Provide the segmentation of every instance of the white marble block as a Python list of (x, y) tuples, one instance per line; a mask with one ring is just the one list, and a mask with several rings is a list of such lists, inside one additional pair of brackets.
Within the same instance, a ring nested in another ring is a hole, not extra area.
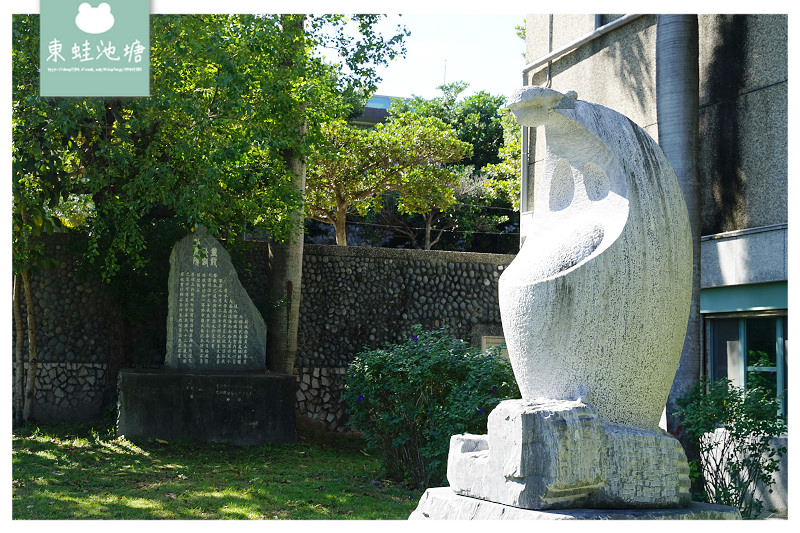
[[(459, 516), (479, 508), (469, 500), (481, 500), (500, 505), (495, 511), (577, 509), (656, 509), (685, 508), (690, 505), (688, 465), (680, 442), (658, 427), (682, 351), (690, 306), (692, 266), (691, 232), (682, 192), (670, 163), (653, 139), (626, 117), (602, 106), (577, 100), (577, 95), (539, 87), (524, 87), (510, 97), (508, 107), (522, 126), (543, 126), (546, 143), (543, 171), (535, 175), (533, 203), (522, 249), (499, 279), (499, 301), (506, 344), (522, 399), (501, 402), (488, 417), (488, 435), (454, 435), (451, 440), (447, 479), (458, 499), (448, 499), (441, 516)], [(419, 507), (426, 510), (443, 498), (428, 498)]]

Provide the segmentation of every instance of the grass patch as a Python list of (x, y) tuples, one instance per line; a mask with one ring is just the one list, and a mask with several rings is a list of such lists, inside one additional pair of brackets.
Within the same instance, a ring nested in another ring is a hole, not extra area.
[(204, 444), (137, 442), (115, 437), (110, 431), (99, 432), (88, 426), (60, 426), (38, 427), (30, 425), (14, 428), (12, 454), (12, 518), (17, 519), (366, 519), (406, 520), (422, 494), (381, 478), (378, 458), (365, 454), (360, 448), (361, 441), (350, 439), (323, 440), (301, 437), (298, 443), (244, 447), (222, 444)]

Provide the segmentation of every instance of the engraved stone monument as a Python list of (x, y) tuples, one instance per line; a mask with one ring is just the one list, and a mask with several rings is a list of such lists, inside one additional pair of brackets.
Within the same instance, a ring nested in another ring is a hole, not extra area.
[(154, 370), (129, 369), (120, 371), (117, 432), (130, 437), (226, 442), (245, 445), (272, 442), (294, 442), (296, 438), (294, 405), (296, 384), (294, 376), (266, 372), (266, 328), (265, 321), (240, 282), (226, 250), (201, 226), (174, 245), (170, 259), (167, 341), (164, 369)]
[(654, 140), (624, 116), (602, 106), (577, 100), (577, 96), (539, 87), (525, 87), (512, 94), (508, 106), (522, 126), (544, 126), (546, 149), (543, 177), (536, 177), (532, 215), (522, 248), (499, 282), (500, 308), (507, 348), (522, 399), (501, 402), (488, 417), (488, 435), (453, 435), (447, 464), (450, 486), (428, 490), (411, 518), (516, 518), (525, 519), (606, 518), (738, 518), (738, 509), (691, 503), (687, 462), (681, 444), (658, 426), (677, 369), (689, 314), (692, 260), (691, 235), (683, 196), (672, 167)]
[(189, 235), (174, 245), (170, 259), (171, 267), (169, 281), (169, 311), (167, 327), (167, 350), (165, 364), (168, 368), (208, 370), (264, 370), (266, 353), (266, 325), (261, 315), (240, 283), (227, 251), (212, 237), (205, 234), (205, 229), (200, 227), (197, 232)]

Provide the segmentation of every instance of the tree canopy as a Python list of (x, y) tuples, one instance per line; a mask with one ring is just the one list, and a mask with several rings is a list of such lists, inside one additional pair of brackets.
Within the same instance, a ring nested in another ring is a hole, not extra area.
[[(516, 243), (513, 239), (500, 238), (496, 235), (512, 236), (505, 231), (513, 226), (512, 217), (514, 197), (514, 184), (519, 182), (518, 174), (514, 179), (507, 172), (500, 175), (495, 169), (490, 178), (488, 169), (502, 166), (504, 171), (509, 171), (509, 157), (513, 157), (513, 128), (507, 130), (505, 114), (502, 109), (506, 97), (481, 91), (465, 97), (461, 94), (469, 87), (466, 82), (459, 81), (439, 86), (442, 95), (429, 100), (416, 96), (407, 101), (394, 100), (389, 112), (391, 116), (408, 113), (438, 118), (453, 128), (459, 139), (474, 146), (472, 157), (447, 165), (453, 173), (459, 176), (453, 187), (454, 200), (446, 205), (432, 204), (429, 210), (404, 211), (394, 207), (394, 198), (388, 197), (384, 199), (388, 207), (375, 216), (375, 222), (409, 239), (411, 246), (428, 249), (437, 243), (450, 249), (477, 249), (497, 252), (499, 239), (503, 248), (513, 249)], [(520, 153), (517, 140), (516, 154)]]
[(477, 170), (490, 163), (498, 163), (498, 152), (503, 143), (503, 132), (500, 111), (506, 100), (503, 95), (492, 95), (485, 91), (479, 91), (471, 95), (459, 98), (469, 86), (467, 82), (460, 81), (439, 85), (442, 95), (428, 100), (417, 95), (407, 101), (395, 100), (389, 110), (390, 114), (401, 114), (412, 110), (420, 115), (436, 117), (454, 128), (459, 139), (473, 146), (472, 156), (460, 163), (473, 166)]
[(338, 245), (347, 245), (345, 225), (347, 214), (354, 212), (364, 216), (370, 209), (380, 210), (382, 193), (393, 191), (400, 193), (399, 208), (404, 213), (424, 213), (433, 208), (444, 209), (455, 200), (452, 190), (458, 176), (443, 165), (468, 157), (472, 148), (469, 144), (459, 140), (453, 130), (436, 117), (427, 117), (414, 113), (404, 113), (392, 117), (387, 123), (379, 124), (373, 129), (365, 130), (350, 126), (343, 120), (329, 122), (323, 128), (323, 134), (310, 157), (306, 185), (306, 212), (308, 217), (334, 226)]
[[(325, 122), (349, 114), (378, 84), (377, 68), (405, 51), (403, 41), (408, 32), (401, 28), (388, 38), (374, 31), (380, 15), (333, 15), (312, 16), (294, 15), (161, 15), (151, 17), (151, 96), (147, 98), (39, 98), (39, 16), (14, 16), (12, 26), (12, 163), (14, 272), (26, 278), (38, 250), (34, 237), (45, 229), (58, 230), (60, 218), (88, 237), (84, 257), (125, 301), (140, 301), (133, 281), (145, 278), (157, 244), (176, 232), (186, 232), (201, 223), (217, 235), (232, 240), (244, 231), (291, 241), (302, 229), (302, 186), (298, 186), (306, 159)], [(324, 60), (320, 48), (332, 48), (338, 53), (335, 61)], [(145, 284), (150, 291), (166, 290), (158, 282)], [(284, 357), (281, 367), (292, 368), (292, 356)], [(32, 347), (34, 329), (28, 326)]]
[[(158, 219), (169, 218), (188, 229), (200, 222), (221, 235), (234, 236), (246, 228), (279, 237), (291, 231), (291, 212), (300, 209), (302, 191), (293, 190), (284, 155), (290, 151), (305, 157), (327, 121), (350, 113), (350, 102), (373, 91), (377, 82), (376, 67), (402, 52), (403, 31), (387, 40), (372, 29), (379, 15), (352, 16), (358, 32), (348, 34), (342, 30), (351, 19), (338, 14), (319, 17), (266, 15), (167, 15), (151, 17), (151, 98), (55, 99), (38, 97), (38, 24), (35, 16), (14, 18), (13, 99), (13, 154), (15, 206), (34, 195), (39, 212), (53, 213), (56, 205), (74, 195), (91, 201), (86, 225), (91, 244), (89, 256), (101, 264), (104, 277), (111, 279), (124, 262), (138, 268), (147, 261), (145, 228)], [(337, 49), (342, 63), (328, 63), (313, 51), (325, 46)], [(300, 31), (305, 39), (301, 48), (287, 46), (297, 40)], [(290, 23), (291, 17), (302, 17), (299, 27)]]

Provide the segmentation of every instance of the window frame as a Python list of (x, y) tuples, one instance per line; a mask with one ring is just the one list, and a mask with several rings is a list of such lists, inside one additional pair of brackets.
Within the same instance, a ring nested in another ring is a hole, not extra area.
[(738, 374), (738, 382), (747, 389), (747, 371), (757, 371), (757, 367), (747, 366), (747, 320), (755, 318), (775, 318), (775, 367), (763, 367), (767, 368), (775, 368), (777, 389), (779, 396), (779, 413), (785, 417), (787, 412), (787, 403), (788, 389), (787, 374), (788, 366), (786, 361), (788, 348), (787, 328), (788, 314), (788, 309), (779, 309), (775, 310), (725, 312), (717, 313), (703, 313), (704, 344), (703, 353), (705, 359), (704, 370), (711, 380), (727, 378), (729, 374), (717, 375), (719, 371), (715, 364), (714, 350), (715, 346), (714, 331), (714, 321), (722, 319), (738, 319), (738, 356), (737, 360)]

